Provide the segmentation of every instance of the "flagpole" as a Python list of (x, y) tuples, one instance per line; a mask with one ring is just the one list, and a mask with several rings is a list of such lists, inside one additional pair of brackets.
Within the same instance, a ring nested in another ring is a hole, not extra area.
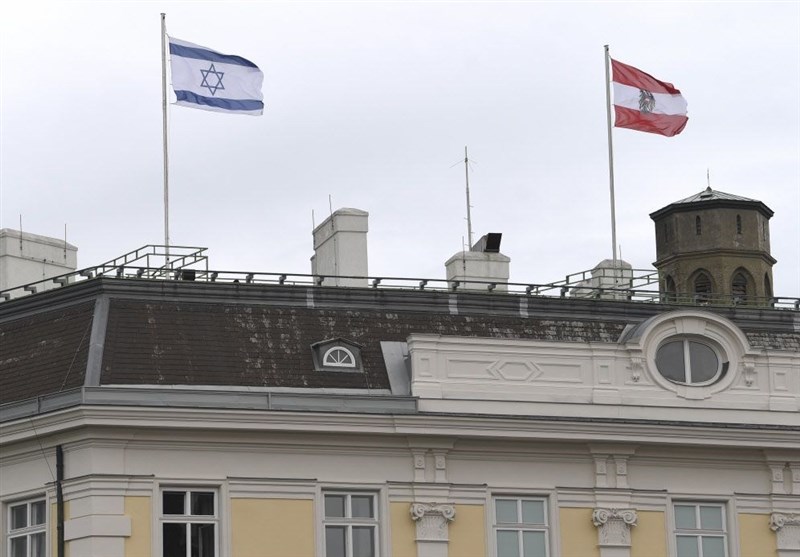
[(168, 143), (167, 110), (166, 45), (166, 40), (165, 13), (161, 13), (161, 42), (162, 82), (162, 121), (163, 143), (163, 170), (164, 186), (163, 190), (164, 200), (164, 241), (166, 252), (166, 263), (169, 264), (169, 206), (168, 183)]
[(466, 181), (466, 194), (467, 214), (468, 236), (468, 248), (471, 249), (472, 248), (473, 236), (471, 218), (470, 192), (469, 189), (469, 162), (467, 150), (467, 146), (465, 146), (465, 157), (464, 161), (465, 165)]
[(612, 247), (614, 283), (616, 287), (617, 281), (617, 255), (615, 211), (614, 177), (611, 111), (610, 78), (610, 63), (609, 46), (604, 44), (605, 56), (605, 75), (606, 97), (607, 119), (608, 148), (609, 166), (609, 176), (610, 196)]

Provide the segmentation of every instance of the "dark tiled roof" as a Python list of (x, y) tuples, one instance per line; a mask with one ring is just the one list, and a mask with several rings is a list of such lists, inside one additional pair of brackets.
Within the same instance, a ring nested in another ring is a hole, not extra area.
[[(503, 316), (472, 316), (379, 310), (353, 310), (214, 303), (156, 302), (118, 300), (111, 302), (101, 384), (141, 384), (228, 385), (282, 387), (383, 389), (390, 387), (380, 345), (380, 341), (405, 341), (411, 333), (420, 333), (497, 338), (526, 338), (568, 341), (616, 341), (624, 324), (583, 321), (526, 319)], [(362, 345), (363, 374), (314, 371), (311, 344), (338, 336)]]
[(672, 205), (692, 203), (715, 200), (729, 200), (749, 202), (757, 203), (759, 201), (756, 200), (716, 190), (712, 190), (709, 186), (708, 188), (698, 193), (678, 201), (673, 202)]
[[(333, 389), (381, 390), (391, 389), (381, 346), (382, 341), (404, 342), (412, 333), (568, 342), (617, 343), (625, 326), (680, 307), (606, 300), (587, 300), (463, 292), (331, 288), (153, 281), (103, 278), (8, 302), (0, 310), (0, 403), (29, 399), (85, 385), (166, 385)], [(754, 349), (800, 350), (800, 332), (796, 331), (797, 312), (744, 307), (712, 309), (735, 322), (747, 336)], [(316, 371), (312, 356), (312, 344), (337, 337), (361, 345), (364, 373)], [(89, 359), (90, 338), (95, 343)], [(93, 313), (99, 317), (93, 329)]]
[(8, 402), (56, 392), (83, 385), (87, 361), (93, 314), (94, 302), (90, 301), (56, 310), (46, 311), (0, 324), (0, 404)]
[(758, 210), (768, 218), (772, 218), (773, 211), (762, 202), (757, 200), (712, 189), (708, 186), (706, 189), (698, 193), (672, 203), (650, 214), (651, 219), (656, 219), (668, 213), (697, 210), (713, 207), (743, 207)]

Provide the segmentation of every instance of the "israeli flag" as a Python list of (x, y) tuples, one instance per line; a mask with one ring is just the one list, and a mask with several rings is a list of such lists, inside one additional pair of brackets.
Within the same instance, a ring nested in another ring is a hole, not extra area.
[(255, 64), (248, 60), (239, 56), (223, 54), (208, 48), (184, 41), (169, 37), (172, 83), (178, 105), (219, 112), (259, 115), (263, 114), (263, 97), (262, 92), (263, 74)]

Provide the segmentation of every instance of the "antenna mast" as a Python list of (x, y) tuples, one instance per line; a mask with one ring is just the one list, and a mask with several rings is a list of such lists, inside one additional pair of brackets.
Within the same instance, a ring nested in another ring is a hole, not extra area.
[(473, 246), (473, 236), (471, 218), (471, 210), (469, 186), (469, 167), (468, 165), (469, 161), (468, 157), (467, 146), (465, 146), (465, 157), (464, 161), (465, 165), (466, 185), (466, 200), (467, 216), (468, 238), (468, 250)]

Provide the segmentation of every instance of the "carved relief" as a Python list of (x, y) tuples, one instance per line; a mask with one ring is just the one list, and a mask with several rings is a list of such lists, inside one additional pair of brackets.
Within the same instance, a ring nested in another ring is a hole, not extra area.
[(770, 528), (777, 533), (777, 545), (779, 550), (791, 550), (800, 551), (800, 514), (771, 513), (770, 522)]
[(632, 357), (630, 369), (631, 369), (631, 378), (633, 382), (639, 382), (642, 376), (644, 364), (643, 363), (643, 359), (638, 357)]
[(615, 455), (614, 458), (616, 474), (616, 488), (628, 488), (627, 475), (627, 457)]
[(638, 517), (635, 509), (613, 509), (598, 508), (593, 511), (592, 518), (593, 523), (598, 529), (599, 546), (616, 546), (629, 547), (631, 543), (630, 538), (630, 528), (636, 525)]
[(417, 541), (435, 541), (448, 542), (448, 526), (449, 522), (453, 521), (455, 516), (455, 509), (453, 505), (445, 504), (437, 504), (413, 503), (410, 508), (411, 517), (416, 523), (416, 535)]
[(603, 488), (608, 486), (607, 461), (608, 455), (598, 455), (594, 457), (595, 469), (595, 487)]
[(755, 365), (751, 362), (744, 362), (743, 365), (743, 374), (745, 385), (749, 387), (753, 385), (756, 376)]

